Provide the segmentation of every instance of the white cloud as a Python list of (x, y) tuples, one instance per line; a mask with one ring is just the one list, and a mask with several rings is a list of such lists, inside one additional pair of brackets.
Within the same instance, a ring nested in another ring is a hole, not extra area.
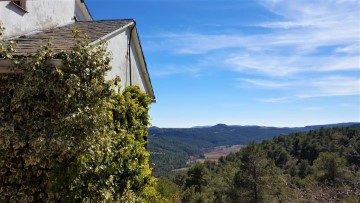
[[(242, 85), (259, 88), (270, 89), (286, 89), (292, 92), (282, 97), (261, 99), (266, 102), (287, 102), (302, 99), (317, 97), (356, 95), (360, 95), (360, 78), (358, 74), (351, 76), (342, 76), (360, 70), (360, 3), (356, 0), (304, 0), (300, 1), (278, 0), (260, 0), (259, 2), (266, 8), (279, 16), (278, 20), (255, 25), (263, 28), (268, 31), (256, 34), (237, 33), (227, 34), (181, 33), (172, 33), (156, 36), (147, 37), (157, 41), (155, 49), (166, 50), (176, 54), (188, 56), (196, 55), (199, 60), (207, 59), (211, 56), (211, 66), (223, 67), (230, 70), (251, 75), (253, 79), (245, 78), (240, 79)], [(186, 69), (177, 72), (194, 74)], [(198, 71), (205, 71), (205, 67)], [(257, 79), (261, 77), (271, 79)], [(288, 80), (280, 79), (284, 77)]]
[(277, 103), (288, 102), (301, 99), (305, 99), (319, 97), (342, 96), (360, 95), (360, 82), (357, 77), (343, 76), (326, 76), (328, 77), (314, 78), (298, 78), (291, 81), (287, 80), (281, 80), (247, 79), (239, 79), (245, 87), (249, 87), (250, 84), (253, 88), (270, 89), (284, 89), (291, 90), (288, 96), (275, 98), (269, 98), (261, 99), (261, 101), (271, 103)]
[(237, 54), (233, 54), (227, 57), (224, 62), (224, 65), (229, 68), (236, 71), (249, 73), (256, 74), (261, 74), (269, 76), (279, 77), (299, 74), (300, 73), (333, 72), (337, 71), (360, 70), (360, 58), (357, 56), (343, 56), (339, 55), (331, 56), (306, 56), (300, 55), (290, 56), (286, 56), (267, 54), (258, 54), (254, 53), (250, 54), (239, 53)]
[(177, 66), (170, 65), (160, 68), (159, 66), (156, 70), (152, 71), (152, 75), (159, 78), (177, 74), (189, 74), (193, 76), (197, 76), (200, 73), (203, 68), (200, 66), (191, 66), (193, 67), (187, 66)]
[[(285, 44), (286, 43), (304, 43), (308, 42), (311, 46), (315, 47), (337, 45), (351, 46), (351, 45), (355, 44), (359, 45), (360, 25), (360, 5), (359, 1), (353, 0), (316, 0), (318, 1), (308, 0), (296, 1), (280, 0), (275, 2), (267, 0), (259, 0), (266, 8), (283, 17), (283, 20), (261, 24), (261, 26), (269, 28), (275, 28), (276, 30), (283, 31), (288, 34), (278, 36), (283, 39)], [(282, 41), (281, 40), (274, 42), (278, 43)]]
[(239, 82), (240, 80), (242, 86), (248, 86), (251, 88), (253, 87), (267, 89), (283, 89), (290, 88), (296, 86), (296, 83), (289, 81), (277, 81), (273, 80), (255, 79), (239, 79)]
[(323, 107), (314, 106), (311, 106), (307, 107), (303, 107), (302, 109), (306, 111), (320, 111), (324, 109)]
[(211, 51), (232, 48), (238, 48), (245, 47), (249, 40), (247, 36), (233, 35), (208, 35), (196, 33), (182, 33), (180, 34), (169, 33), (153, 36), (147, 36), (148, 38), (160, 41), (160, 43), (149, 43), (149, 49), (170, 50), (174, 53), (183, 54), (203, 54)]
[(337, 48), (335, 51), (339, 53), (355, 54), (360, 55), (360, 43), (355, 43), (357, 44), (353, 44)]
[(280, 97), (276, 98), (272, 98), (260, 99), (260, 101), (268, 103), (284, 103), (289, 102), (294, 100), (294, 98), (292, 97)]
[(348, 108), (352, 108), (353, 107), (357, 108), (359, 105), (359, 103), (357, 104), (343, 103), (338, 104), (339, 107)]
[(313, 51), (321, 47), (332, 46), (339, 46), (346, 47), (351, 46), (351, 50), (356, 49), (355, 45), (359, 46), (360, 24), (360, 15), (358, 11), (360, 8), (360, 3), (356, 1), (342, 1), (330, 0), (304, 1), (266, 0), (261, 2), (266, 8), (283, 17), (283, 20), (264, 23), (257, 25), (269, 29), (267, 34), (248, 35), (239, 33), (211, 35), (199, 33), (182, 33), (161, 35), (159, 36), (163, 41), (162, 45), (180, 54), (202, 54), (220, 49), (235, 48), (239, 48), (249, 50), (263, 50), (282, 49), (285, 47), (289, 47), (295, 50), (294, 54), (300, 53), (304, 50), (309, 50)]
[(359, 78), (351, 77), (346, 77), (334, 76), (332, 77), (322, 78), (317, 80), (313, 80), (305, 83), (308, 83), (303, 85), (306, 87), (307, 86), (312, 89), (310, 89), (305, 92), (301, 92), (297, 94), (297, 98), (303, 99), (317, 97), (339, 96), (360, 95), (360, 82)]
[(191, 55), (192, 54), (206, 54), (210, 52), (233, 48), (256, 52), (280, 50), (286, 49), (293, 50), (294, 54), (304, 54), (303, 50), (307, 50), (316, 51), (319, 47), (340, 46), (346, 47), (358, 42), (360, 32), (359, 28), (354, 26), (350, 28), (342, 30), (341, 28), (329, 30), (325, 29), (305, 29), (285, 30), (281, 30), (267, 34), (248, 35), (238, 34), (224, 34), (212, 35), (197, 33), (190, 33), (170, 34), (147, 37), (161, 42), (159, 43), (154, 43), (148, 42), (148, 49), (163, 50), (169, 50), (174, 53)]

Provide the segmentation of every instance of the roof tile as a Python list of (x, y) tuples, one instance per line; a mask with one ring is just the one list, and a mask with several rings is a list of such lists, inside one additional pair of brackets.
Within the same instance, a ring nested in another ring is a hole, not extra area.
[(90, 42), (93, 42), (135, 21), (128, 19), (124, 20), (110, 20), (88, 21), (82, 21), (76, 22), (63, 26), (39, 32), (38, 33), (21, 36), (12, 40), (17, 43), (15, 55), (23, 55), (32, 54), (36, 53), (38, 49), (42, 46), (46, 45), (50, 39), (53, 45), (54, 51), (58, 52), (62, 50), (69, 50), (74, 47), (75, 41), (72, 32), (74, 29), (78, 29), (90, 37)]

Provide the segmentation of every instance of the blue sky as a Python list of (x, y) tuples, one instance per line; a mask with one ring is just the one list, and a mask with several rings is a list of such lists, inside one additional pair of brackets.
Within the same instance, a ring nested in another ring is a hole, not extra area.
[(112, 19), (131, 18), (135, 19), (158, 103), (153, 104), (150, 112), (153, 125), (161, 127), (187, 127), (223, 123), (231, 125), (298, 126), (355, 121), (360, 122), (360, 4), (358, 0), (195, 0), (86, 0), (94, 19)]

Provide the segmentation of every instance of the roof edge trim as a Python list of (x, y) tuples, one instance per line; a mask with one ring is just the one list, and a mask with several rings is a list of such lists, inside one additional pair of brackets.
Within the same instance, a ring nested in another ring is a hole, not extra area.
[(77, 4), (78, 4), (81, 11), (84, 15), (88, 15), (86, 16), (90, 22), (91, 20), (92, 22), (93, 18), (92, 15), (89, 9), (84, 0), (77, 0), (76, 3)]
[(139, 37), (136, 27), (135, 28), (131, 34), (133, 35), (132, 38), (133, 39), (134, 39), (135, 50), (136, 51), (138, 56), (139, 56), (140, 63), (143, 74), (145, 77), (147, 89), (151, 97), (153, 103), (157, 102), (156, 101), (156, 99), (154, 91), (152, 86), (150, 76), (147, 67), (146, 61), (143, 52)]
[(97, 45), (103, 40), (108, 40), (114, 37), (122, 31), (127, 28), (135, 24), (133, 23), (135, 22), (131, 22), (126, 25), (106, 35), (105, 35), (98, 39), (90, 43), (90, 45)]
[(150, 75), (149, 75), (144, 55), (142, 49), (138, 33), (136, 28), (136, 24), (134, 20), (133, 19), (130, 23), (110, 33), (91, 43), (89, 44), (94, 45), (95, 45), (99, 44), (101, 40), (108, 40), (114, 37), (119, 33), (128, 28), (128, 27), (135, 26), (134, 32), (130, 33), (132, 35), (132, 39), (136, 42), (134, 44), (135, 46), (135, 50), (137, 54), (139, 57), (141, 69), (145, 78), (146, 86), (146, 88), (148, 92), (151, 97), (153, 103), (157, 102), (156, 101), (155, 95), (151, 82)]

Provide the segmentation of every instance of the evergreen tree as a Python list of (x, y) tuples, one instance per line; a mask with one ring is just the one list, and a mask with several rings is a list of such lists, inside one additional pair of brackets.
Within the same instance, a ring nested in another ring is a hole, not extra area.
[(306, 160), (301, 160), (299, 164), (298, 165), (298, 170), (299, 168), (298, 175), (300, 178), (304, 178), (312, 173), (312, 170), (310, 165), (308, 161)]
[(251, 143), (245, 148), (241, 151), (241, 158), (240, 169), (235, 175), (234, 183), (236, 187), (243, 192), (234, 196), (239, 200), (244, 199), (250, 202), (263, 202), (266, 196), (270, 194), (269, 191), (271, 190), (275, 191), (277, 186), (277, 185), (281, 184), (281, 180), (279, 178), (279, 174), (278, 170), (274, 164), (268, 160), (266, 158), (265, 152), (262, 150), (260, 145), (255, 143)]
[(343, 181), (346, 177), (347, 172), (346, 169), (346, 162), (345, 158), (339, 156), (335, 153), (331, 152), (323, 152), (321, 153), (320, 153), (318, 158), (316, 159), (314, 163), (315, 173), (316, 178), (320, 181), (327, 184), (335, 184)]
[(192, 168), (191, 167), (187, 173), (188, 178), (186, 179), (185, 186), (187, 188), (194, 186), (196, 192), (197, 192), (201, 193), (203, 190), (205, 186), (207, 186), (208, 183), (210, 179), (209, 172), (207, 168), (202, 164), (196, 164)]

